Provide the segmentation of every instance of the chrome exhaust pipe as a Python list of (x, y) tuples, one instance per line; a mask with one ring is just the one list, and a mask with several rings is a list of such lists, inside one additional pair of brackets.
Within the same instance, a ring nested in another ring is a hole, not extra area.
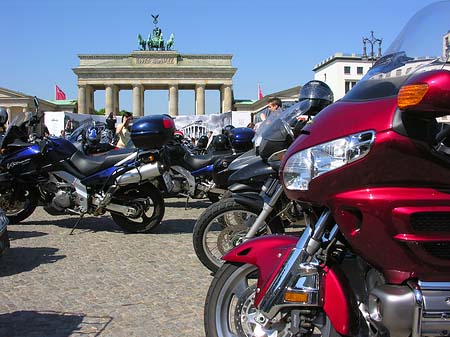
[(135, 183), (140, 183), (147, 179), (156, 177), (161, 175), (163, 171), (162, 165), (158, 162), (152, 163), (143, 165), (126, 172), (120, 176), (116, 178), (116, 185), (123, 186)]

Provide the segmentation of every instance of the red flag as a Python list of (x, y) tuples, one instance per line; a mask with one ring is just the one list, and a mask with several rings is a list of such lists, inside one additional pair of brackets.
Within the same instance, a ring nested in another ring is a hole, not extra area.
[(262, 99), (264, 96), (261, 90), (260, 84), (258, 82), (258, 100)]
[(56, 100), (66, 100), (66, 95), (56, 84), (55, 86), (55, 96)]

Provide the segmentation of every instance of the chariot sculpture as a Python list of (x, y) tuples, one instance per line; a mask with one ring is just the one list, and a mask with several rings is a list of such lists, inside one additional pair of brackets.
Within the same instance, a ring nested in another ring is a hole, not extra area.
[(162, 51), (167, 50), (172, 50), (174, 43), (174, 34), (172, 33), (167, 41), (164, 41), (163, 34), (160, 28), (157, 26), (159, 14), (157, 15), (151, 15), (153, 19), (154, 26), (153, 33), (149, 33), (146, 41), (139, 33), (137, 37), (138, 38), (139, 50), (143, 51), (147, 50), (151, 51), (152, 50), (158, 50)]

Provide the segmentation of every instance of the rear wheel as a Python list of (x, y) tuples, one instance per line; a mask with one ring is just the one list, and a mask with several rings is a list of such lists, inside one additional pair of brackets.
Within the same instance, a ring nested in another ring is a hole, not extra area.
[[(248, 264), (236, 264), (227, 262), (220, 268), (212, 282), (207, 295), (205, 304), (204, 319), (206, 337), (239, 337), (264, 336), (293, 337), (294, 335), (291, 330), (291, 311), (288, 309), (276, 315), (269, 325), (264, 327), (256, 322), (255, 318), (257, 314), (257, 310), (253, 304), (256, 292), (256, 285), (258, 272), (255, 266)], [(313, 313), (308, 321), (312, 325), (308, 327), (303, 327), (302, 335), (306, 336), (319, 335), (326, 337), (338, 337), (339, 335), (334, 329), (325, 313), (319, 309), (315, 311), (310, 309)]]
[(37, 206), (38, 202), (38, 192), (33, 188), (28, 188), (26, 187), (18, 189), (18, 188), (13, 187), (11, 188), (0, 188), (0, 206), (4, 211), (8, 219), (10, 224), (15, 224), (28, 218), (34, 211)]
[(161, 193), (153, 184), (144, 184), (146, 185), (125, 187), (118, 192), (113, 199), (112, 202), (131, 207), (137, 210), (136, 215), (130, 216), (126, 216), (120, 213), (115, 212), (111, 212), (111, 215), (116, 224), (126, 231), (134, 233), (146, 233), (151, 231), (161, 223), (165, 210), (165, 204)]
[[(216, 272), (223, 262), (220, 258), (233, 248), (240, 244), (259, 214), (259, 210), (249, 208), (238, 203), (232, 198), (225, 198), (209, 206), (201, 215), (194, 226), (193, 235), (193, 243), (194, 249), (200, 261), (212, 272)], [(266, 225), (259, 229), (257, 236), (275, 233), (282, 233), (284, 229), (278, 217), (266, 221)]]

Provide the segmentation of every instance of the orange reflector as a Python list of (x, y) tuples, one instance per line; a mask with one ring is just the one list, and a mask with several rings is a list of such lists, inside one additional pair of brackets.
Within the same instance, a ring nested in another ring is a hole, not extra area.
[(284, 300), (288, 302), (307, 302), (308, 300), (308, 294), (304, 293), (291, 292), (287, 291), (284, 296)]
[(398, 106), (401, 110), (419, 104), (425, 95), (428, 89), (428, 84), (415, 84), (413, 85), (407, 85), (402, 87), (399, 92), (398, 97)]
[(150, 162), (153, 162), (155, 159), (156, 158), (152, 155), (148, 155), (150, 156), (148, 158)]

